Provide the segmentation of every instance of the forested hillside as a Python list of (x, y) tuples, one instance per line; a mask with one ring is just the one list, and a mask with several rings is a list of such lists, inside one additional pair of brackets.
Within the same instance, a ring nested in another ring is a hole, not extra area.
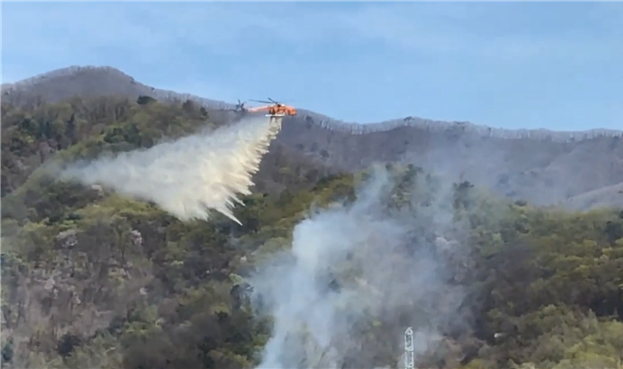
[[(467, 182), (447, 183), (418, 167), (387, 163), (352, 174), (338, 174), (308, 157), (274, 143), (257, 176), (258, 187), (235, 212), (242, 226), (216, 214), (209, 222), (181, 223), (149, 203), (129, 200), (98, 186), (87, 187), (55, 180), (54, 173), (58, 163), (77, 158), (92, 158), (105, 151), (124, 151), (151, 146), (161, 140), (190, 134), (213, 121), (210, 112), (190, 102), (163, 103), (147, 98), (131, 99), (106, 97), (88, 101), (74, 100), (24, 109), (2, 104), (2, 364), (8, 368), (178, 368), (252, 368), (261, 363), (265, 346), (274, 334), (277, 318), (262, 302), (252, 281), (281, 253), (287, 252), (305, 234), (292, 232), (303, 220), (326, 210), (361, 217), (361, 229), (351, 234), (365, 234), (367, 218), (357, 207), (371, 193), (362, 190), (383, 172), (389, 180), (373, 193), (373, 206), (364, 209), (380, 223), (400, 226), (399, 240), (360, 236), (359, 244), (314, 283), (339, 296), (342, 290), (368, 297), (375, 308), (349, 315), (348, 338), (334, 343), (331, 365), (347, 368), (402, 367), (402, 333), (407, 325), (422, 333), (417, 368), (495, 369), (500, 368), (586, 369), (623, 368), (623, 211), (603, 208), (579, 214), (538, 208), (526, 203), (499, 198)], [(313, 344), (289, 358), (291, 367), (330, 367), (320, 343)], [(434, 283), (412, 284), (399, 271), (418, 281), (421, 274), (433, 275)], [(328, 229), (318, 228), (317, 239), (333, 242)], [(355, 308), (347, 305), (333, 308), (341, 314)], [(426, 261), (410, 267), (405, 261)]]
[[(543, 129), (521, 129), (513, 130), (490, 127), (468, 122), (455, 122), (426, 119), (415, 116), (401, 117), (383, 122), (365, 124), (343, 122), (297, 105), (298, 116), (284, 118), (284, 126), (274, 144), (291, 154), (303, 155), (334, 169), (352, 172), (361, 170), (378, 161), (405, 162), (447, 176), (453, 181), (463, 179), (507, 197), (543, 205), (563, 203), (569, 207), (585, 210), (614, 199), (616, 204), (623, 204), (623, 194), (615, 188), (623, 183), (623, 131), (597, 129), (579, 132), (560, 132)], [(20, 107), (31, 107), (43, 102), (52, 103), (60, 102), (75, 96), (91, 99), (103, 96), (116, 96), (135, 100), (142, 95), (148, 95), (162, 101), (187, 99), (209, 111), (213, 122), (219, 123), (231, 120), (233, 104), (146, 85), (114, 67), (73, 66), (56, 70), (15, 83), (2, 85), (2, 100)], [(594, 124), (597, 128), (601, 123), (595, 120)], [(503, 122), (489, 122), (498, 126)]]

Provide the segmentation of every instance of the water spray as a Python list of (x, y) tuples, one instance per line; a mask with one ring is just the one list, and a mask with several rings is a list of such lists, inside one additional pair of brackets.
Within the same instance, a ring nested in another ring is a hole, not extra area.
[(254, 185), (251, 178), (259, 169), (259, 165), (271, 142), (281, 130), (282, 116), (247, 118), (233, 125), (220, 128), (210, 132), (206, 131), (179, 139), (175, 141), (158, 144), (148, 149), (131, 151), (112, 156), (104, 156), (90, 162), (81, 162), (73, 164), (61, 174), (61, 179), (78, 181), (86, 185), (97, 184), (114, 190), (123, 195), (141, 200), (152, 201), (164, 210), (182, 221), (207, 220), (209, 210), (215, 210), (240, 224), (232, 210), (236, 204), (242, 204), (238, 196), (251, 194), (250, 188)]

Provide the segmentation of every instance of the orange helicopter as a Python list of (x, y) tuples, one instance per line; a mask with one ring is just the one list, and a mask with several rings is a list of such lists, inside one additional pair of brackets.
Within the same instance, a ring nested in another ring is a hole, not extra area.
[(267, 116), (278, 117), (282, 117), (286, 115), (293, 116), (297, 114), (297, 112), (295, 108), (291, 106), (288, 106), (268, 98), (268, 101), (255, 100), (251, 100), (251, 101), (263, 103), (272, 105), (269, 105), (251, 108), (246, 108), (246, 111), (251, 112), (255, 112), (266, 111), (268, 112)]

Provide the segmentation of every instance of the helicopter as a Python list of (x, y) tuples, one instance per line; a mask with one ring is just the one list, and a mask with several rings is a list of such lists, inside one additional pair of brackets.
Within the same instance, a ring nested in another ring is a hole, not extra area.
[(294, 107), (283, 104), (272, 99), (268, 97), (268, 101), (262, 100), (250, 100), (252, 101), (271, 105), (267, 105), (253, 108), (245, 109), (250, 112), (255, 112), (266, 111), (268, 112), (267, 116), (274, 117), (283, 117), (286, 115), (293, 116), (298, 113)]

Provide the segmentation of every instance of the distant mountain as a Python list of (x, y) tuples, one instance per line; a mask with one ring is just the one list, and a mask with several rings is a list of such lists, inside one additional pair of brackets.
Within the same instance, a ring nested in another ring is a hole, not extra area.
[(568, 207), (576, 209), (583, 209), (601, 207), (610, 207), (623, 208), (623, 182), (615, 185), (603, 187), (596, 190), (590, 191), (571, 198), (566, 200), (565, 203)]
[[(338, 170), (350, 171), (359, 169), (376, 161), (408, 162), (448, 176), (453, 180), (461, 178), (492, 189), (503, 195), (543, 205), (559, 204), (583, 209), (599, 205), (621, 205), (616, 187), (623, 186), (623, 131), (597, 129), (583, 132), (561, 132), (546, 130), (509, 130), (492, 128), (465, 122), (443, 122), (411, 117), (369, 124), (345, 123), (320, 114), (302, 109), (297, 117), (285, 119), (282, 131), (276, 140), (276, 144), (290, 151), (310, 156)], [(78, 95), (85, 98), (107, 95), (126, 96), (135, 99), (142, 94), (161, 100), (191, 100), (204, 106), (212, 115), (224, 121), (231, 120), (233, 115), (225, 111), (235, 108), (235, 104), (149, 87), (113, 67), (70, 67), (51, 72), (12, 84), (2, 84), (2, 101), (17, 105), (30, 105), (39, 101), (56, 102)], [(587, 195), (591, 200), (581, 200)]]

